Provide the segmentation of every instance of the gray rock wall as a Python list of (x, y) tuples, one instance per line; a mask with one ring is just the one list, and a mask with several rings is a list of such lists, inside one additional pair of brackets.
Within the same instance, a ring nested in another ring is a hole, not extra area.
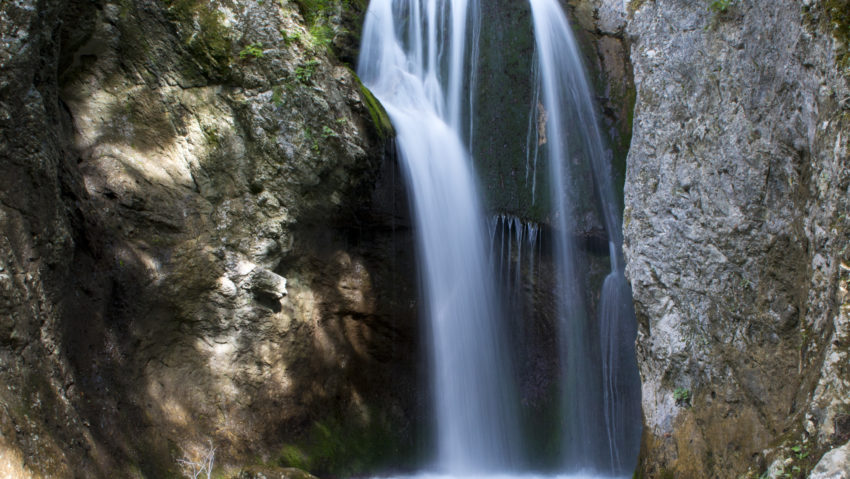
[(621, 7), (629, 14), (627, 30), (637, 94), (625, 190), (625, 249), (639, 322), (637, 348), (643, 386), (644, 434), (641, 469), (644, 477), (737, 477), (750, 473), (756, 477), (777, 457), (794, 476), (805, 474), (824, 451), (846, 442), (848, 399), (846, 288), (848, 249), (848, 134), (850, 130), (847, 73), (839, 64), (842, 46), (832, 33), (830, 2), (758, 1), (734, 1), (724, 10), (720, 1), (635, 0)]
[[(350, 70), (333, 57), (332, 46), (349, 58), (350, 31), (339, 2), (330, 2), (322, 9), (308, 3), (178, 0), (67, 2), (20, 0), (0, 5), (0, 162), (0, 358), (0, 475), (15, 477), (169, 477), (178, 473), (177, 458), (199, 456), (213, 443), (220, 472), (249, 462), (295, 466), (344, 475), (411, 451), (415, 435), (416, 332), (412, 250), (403, 190), (392, 160), (386, 156), (383, 118)], [(363, 12), (351, 4), (346, 14)]]

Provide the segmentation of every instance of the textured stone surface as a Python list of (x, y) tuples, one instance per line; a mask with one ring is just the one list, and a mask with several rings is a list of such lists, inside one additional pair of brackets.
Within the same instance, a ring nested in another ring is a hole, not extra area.
[[(545, 138), (537, 139), (538, 130), (545, 134), (545, 112), (540, 101), (534, 104), (534, 39), (529, 3), (503, 0), (491, 0), (481, 3), (480, 45), (474, 73), (477, 94), (472, 105), (475, 117), (472, 127), (472, 150), (489, 210), (541, 223), (550, 223), (548, 180), (548, 164), (545, 158)], [(634, 93), (627, 48), (624, 41), (625, 15), (615, 8), (618, 2), (611, 0), (570, 0), (563, 3), (581, 50), (591, 87), (596, 95), (600, 126), (615, 160), (616, 185), (621, 185), (631, 128), (630, 120)], [(576, 178), (572, 186), (577, 204), (576, 234), (586, 234), (602, 228), (589, 186), (592, 182), (589, 170), (577, 165), (572, 173)], [(534, 153), (535, 146), (542, 147), (541, 151)]]
[[(220, 469), (248, 461), (297, 462), (325, 472), (356, 456), (362, 467), (377, 464), (379, 454), (396, 455), (411, 442), (416, 324), (410, 239), (401, 189), (354, 75), (328, 52), (345, 24), (338, 1), (309, 16), (289, 2), (127, 1), (16, 1), (0, 4), (0, 157), (4, 173), (0, 179), (0, 415), (0, 473), (17, 477), (166, 477), (177, 472), (177, 457), (191, 456), (213, 441)], [(321, 454), (332, 445), (333, 458)]]
[(294, 468), (285, 468), (263, 467), (252, 466), (244, 469), (236, 476), (232, 479), (317, 479), (316, 477), (302, 470)]
[[(794, 1), (733, 2), (726, 12), (709, 10), (708, 2), (630, 1), (627, 29), (637, 91), (633, 136), (626, 179), (625, 248), (639, 322), (638, 355), (643, 385), (644, 435), (642, 461), (643, 477), (737, 477), (748, 472), (758, 475), (775, 457), (794, 458), (791, 447), (805, 447), (813, 458), (840, 441), (834, 427), (848, 411), (845, 273), (840, 265), (847, 261), (848, 132), (850, 128), (847, 79), (835, 64), (837, 43), (811, 18), (823, 13), (817, 1), (808, 12)], [(789, 459), (804, 473), (810, 460)], [(676, 401), (675, 390), (688, 391), (689, 401)]]
[(848, 443), (825, 454), (815, 467), (808, 479), (850, 479), (850, 441)]

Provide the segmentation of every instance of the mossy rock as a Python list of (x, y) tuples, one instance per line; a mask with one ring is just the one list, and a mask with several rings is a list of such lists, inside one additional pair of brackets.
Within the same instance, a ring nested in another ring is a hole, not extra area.
[(238, 474), (231, 479), (317, 479), (315, 476), (299, 468), (287, 467), (263, 466), (250, 466), (241, 470)]
[(386, 111), (380, 102), (362, 82), (356, 74), (353, 74), (359, 86), (361, 94), (361, 100), (368, 110), (377, 134), (381, 140), (385, 140), (395, 136), (394, 128)]
[[(830, 33), (837, 42), (836, 49), (836, 61), (839, 69), (845, 70), (850, 69), (850, 0), (827, 0), (823, 5), (825, 16), (825, 29)], [(846, 75), (850, 76), (850, 72), (845, 72)]]
[(368, 0), (294, 0), (309, 30), (314, 43), (314, 47), (324, 48), (344, 63), (355, 66), (359, 50), (361, 31), (368, 6)]
[(167, 11), (171, 21), (177, 25), (179, 34), (192, 58), (193, 63), (200, 69), (203, 75), (212, 80), (224, 80), (230, 77), (233, 58), (233, 44), (232, 33), (224, 24), (224, 15), (207, 0), (162, 0), (167, 7)]
[(283, 445), (275, 462), (283, 468), (294, 468), (298, 470), (309, 470), (317, 474), (334, 477), (348, 477), (366, 474), (390, 465), (409, 464), (415, 461), (413, 444), (399, 432), (399, 426), (387, 418), (379, 419), (364, 423), (341, 417), (333, 417), (315, 421), (310, 429), (299, 439), (295, 442)]

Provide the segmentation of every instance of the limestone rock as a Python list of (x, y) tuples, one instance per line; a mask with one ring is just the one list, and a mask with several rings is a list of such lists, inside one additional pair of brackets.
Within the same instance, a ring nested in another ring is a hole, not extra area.
[[(833, 418), (848, 406), (845, 299), (834, 294), (846, 288), (839, 265), (847, 262), (848, 135), (850, 120), (843, 98), (848, 97), (847, 77), (836, 63), (838, 43), (813, 20), (818, 10), (802, 10), (798, 1), (732, 2), (726, 11), (713, 10), (704, 2), (630, 1), (627, 31), (637, 91), (633, 136), (628, 159), (624, 222), (628, 276), (633, 288), (639, 324), (637, 351), (643, 388), (644, 434), (641, 469), (644, 477), (737, 477), (773, 461), (781, 436), (796, 442), (813, 435), (819, 449), (834, 445)], [(690, 391), (690, 408), (677, 403), (673, 394), (678, 387)]]
[(850, 441), (842, 446), (830, 451), (822, 457), (809, 476), (809, 479), (846, 479), (850, 478)]
[[(335, 424), (349, 435), (335, 439), (346, 445), (384, 434), (401, 448), (413, 440), (415, 307), (409, 227), (394, 162), (384, 155), (386, 147), (355, 74), (331, 55), (327, 47), (352, 19), (333, 1), (335, 24), (308, 17), (295, 2), (191, 0), (17, 1), (0, 3), (0, 119), (0, 287), (0, 447), (17, 469), (0, 470), (0, 475), (107, 477), (169, 477), (177, 472), (176, 459), (212, 441), (218, 465), (243, 464), (262, 455), (278, 461), (282, 444), (299, 445), (310, 438), (315, 424)], [(317, 472), (333, 467), (325, 458), (311, 458)]]

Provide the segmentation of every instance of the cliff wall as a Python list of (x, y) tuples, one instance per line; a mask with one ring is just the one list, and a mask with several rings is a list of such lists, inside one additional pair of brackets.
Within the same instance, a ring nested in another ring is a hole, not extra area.
[(850, 123), (847, 58), (847, 1), (706, 1), (648, 0), (619, 6), (625, 13), (637, 94), (625, 189), (625, 249), (639, 322), (637, 348), (643, 386), (644, 433), (641, 471), (644, 477), (756, 477), (770, 466), (771, 477), (803, 477), (825, 451), (847, 442), (850, 395), (847, 300), (848, 260), (848, 135)]
[(348, 2), (254, 2), (191, 0), (91, 1), (17, 0), (0, 4), (0, 157), (0, 291), (0, 475), (18, 477), (177, 477), (179, 458), (198, 459), (213, 446), (222, 471), (250, 463), (297, 466), (330, 474), (350, 473), (413, 449), (416, 333), (412, 251), (404, 195), (386, 146), (389, 138), (385, 116), (343, 61), (353, 61), (364, 5)]

